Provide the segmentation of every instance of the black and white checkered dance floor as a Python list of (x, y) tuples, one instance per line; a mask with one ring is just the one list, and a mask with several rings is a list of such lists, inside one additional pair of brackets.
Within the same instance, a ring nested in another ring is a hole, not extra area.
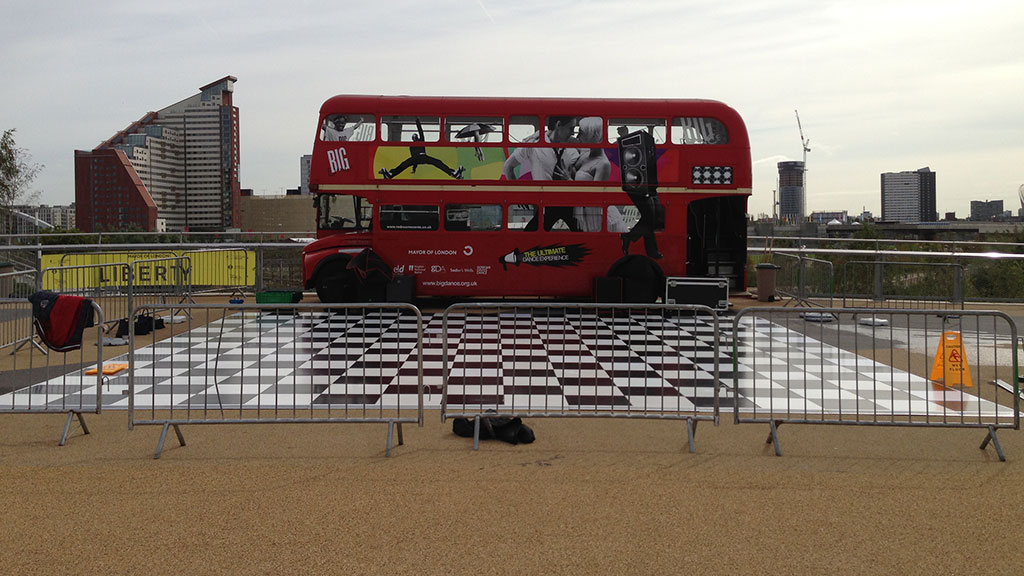
[[(657, 315), (622, 317), (578, 313), (548, 314), (511, 313), (486, 316), (456, 315), (449, 317), (447, 353), (451, 368), (448, 405), (484, 405), (519, 411), (559, 405), (564, 410), (714, 411), (715, 327), (693, 316), (674, 319)], [(274, 315), (245, 310), (185, 332), (175, 324), (175, 336), (138, 349), (135, 356), (136, 408), (310, 406), (356, 405), (386, 408), (415, 408), (417, 398), (416, 318), (395, 313), (363, 317), (320, 312), (298, 315)], [(721, 348), (718, 352), (721, 409), (780, 410), (833, 414), (849, 409), (896, 414), (941, 414), (951, 409), (927, 379), (882, 365), (757, 318), (741, 325), (736, 341), (737, 364), (733, 364), (732, 317), (721, 318)], [(0, 397), (0, 409), (87, 404), (96, 397), (96, 377), (77, 372)], [(425, 408), (441, 406), (445, 354), (443, 314), (423, 315)], [(103, 392), (104, 409), (128, 409), (128, 370), (107, 377)], [(970, 414), (1008, 413), (1009, 409), (964, 393), (957, 408)], [(127, 354), (106, 361), (127, 363)]]

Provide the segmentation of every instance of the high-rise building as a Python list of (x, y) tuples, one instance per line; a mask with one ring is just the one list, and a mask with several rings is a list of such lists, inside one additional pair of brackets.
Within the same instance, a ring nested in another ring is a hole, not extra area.
[(32, 208), (35, 215), (42, 220), (50, 224), (55, 228), (67, 230), (76, 228), (76, 208), (75, 203), (68, 205), (49, 205), (43, 204)]
[(995, 200), (991, 201), (971, 201), (970, 206), (970, 220), (975, 221), (989, 221), (997, 217), (1002, 217), (1004, 213), (1002, 200)]
[(779, 216), (782, 220), (792, 222), (802, 222), (806, 214), (805, 186), (805, 164), (801, 161), (778, 162), (779, 184)]
[(76, 221), (79, 229), (86, 232), (114, 230), (133, 230), (152, 231), (157, 229), (157, 208), (124, 151), (112, 148), (91, 150), (91, 152), (75, 150)]
[(239, 190), (239, 113), (232, 100), (235, 77), (227, 76), (200, 88), (199, 93), (156, 112), (150, 112), (91, 151), (75, 151), (77, 222), (82, 231), (142, 229), (146, 230), (221, 230), (240, 227)]
[(936, 173), (925, 167), (915, 171), (881, 174), (881, 186), (882, 220), (890, 222), (917, 223), (922, 222), (933, 222), (937, 220), (936, 205)]
[(304, 155), (300, 157), (300, 193), (303, 195), (310, 195), (309, 182), (310, 170), (312, 155)]

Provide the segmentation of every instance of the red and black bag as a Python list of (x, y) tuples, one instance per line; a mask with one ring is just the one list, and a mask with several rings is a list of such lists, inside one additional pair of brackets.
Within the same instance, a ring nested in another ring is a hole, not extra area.
[(47, 291), (38, 291), (27, 298), (32, 303), (34, 324), (41, 339), (51, 350), (62, 352), (72, 351), (80, 348), (84, 329), (94, 325), (94, 312), (91, 300), (78, 296), (62, 295)]

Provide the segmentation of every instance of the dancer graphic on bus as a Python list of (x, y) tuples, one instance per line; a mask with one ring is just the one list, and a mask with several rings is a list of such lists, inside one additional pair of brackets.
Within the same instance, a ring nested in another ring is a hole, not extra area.
[[(439, 159), (429, 156), (426, 151), (426, 147), (422, 145), (410, 146), (410, 157), (402, 162), (393, 169), (382, 168), (379, 172), (385, 179), (391, 179), (411, 167), (414, 175), (417, 167), (423, 164), (427, 164), (435, 167), (453, 178), (462, 180), (465, 167), (461, 166), (454, 170)], [(419, 119), (417, 118), (416, 123), (418, 134), (414, 134), (412, 138), (414, 142), (422, 143), (425, 139), (423, 128)]]

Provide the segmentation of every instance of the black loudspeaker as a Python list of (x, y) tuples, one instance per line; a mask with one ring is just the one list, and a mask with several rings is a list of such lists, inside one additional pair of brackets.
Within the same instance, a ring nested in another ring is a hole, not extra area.
[(622, 189), (628, 193), (650, 194), (658, 186), (657, 172), (657, 160), (654, 140), (650, 133), (640, 130), (619, 138), (618, 145)]
[(392, 280), (388, 283), (386, 293), (386, 298), (388, 302), (393, 302), (412, 303), (415, 298), (415, 276), (395, 275)]
[(652, 303), (660, 296), (659, 292), (660, 284), (654, 285), (650, 279), (644, 278), (633, 278), (627, 277), (622, 279), (622, 288), (623, 292), (622, 303)]
[(618, 277), (596, 277), (594, 280), (594, 301), (597, 303), (622, 303), (622, 279)]

